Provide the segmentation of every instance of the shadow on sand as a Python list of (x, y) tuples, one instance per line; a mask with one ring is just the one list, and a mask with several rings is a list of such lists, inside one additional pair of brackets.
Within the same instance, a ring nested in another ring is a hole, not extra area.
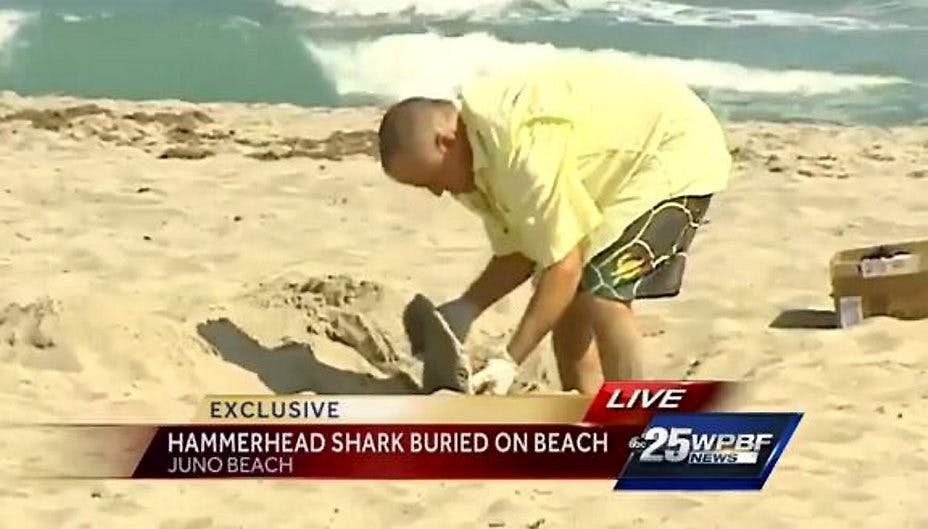
[(779, 329), (835, 329), (839, 328), (839, 323), (837, 315), (834, 311), (830, 310), (800, 309), (782, 311), (770, 324), (770, 328)]
[(198, 334), (210, 344), (224, 360), (255, 373), (270, 390), (278, 394), (286, 394), (308, 391), (321, 394), (418, 394), (422, 391), (408, 375), (396, 374), (388, 378), (380, 378), (365, 374), (335, 368), (319, 361), (309, 344), (299, 343), (288, 344), (272, 349), (266, 348), (226, 318), (201, 323), (197, 327)]

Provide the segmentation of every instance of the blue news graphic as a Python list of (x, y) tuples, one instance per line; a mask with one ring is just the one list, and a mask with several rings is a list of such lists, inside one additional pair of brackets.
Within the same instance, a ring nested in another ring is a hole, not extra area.
[(615, 486), (615, 490), (761, 490), (799, 423), (803, 413), (703, 413), (681, 414), (657, 414), (640, 436), (631, 440), (629, 459)]

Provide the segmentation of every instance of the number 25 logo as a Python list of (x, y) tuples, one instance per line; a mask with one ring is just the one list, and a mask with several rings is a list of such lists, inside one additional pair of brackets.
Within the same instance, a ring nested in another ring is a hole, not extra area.
[[(689, 437), (692, 433), (691, 428), (676, 428), (652, 427), (642, 437), (651, 443), (642, 451), (639, 460), (643, 462), (667, 462), (676, 463), (685, 461), (690, 451), (691, 446)], [(663, 448), (663, 454), (658, 453)]]

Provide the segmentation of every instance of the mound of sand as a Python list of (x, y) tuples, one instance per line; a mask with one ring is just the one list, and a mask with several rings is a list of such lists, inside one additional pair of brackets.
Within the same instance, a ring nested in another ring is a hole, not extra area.
[(24, 123), (38, 130), (51, 132), (72, 140), (84, 141), (92, 138), (104, 143), (135, 148), (156, 155), (158, 159), (201, 160), (221, 152), (242, 154), (254, 160), (271, 161), (299, 158), (339, 161), (347, 157), (362, 155), (372, 157), (377, 157), (377, 134), (370, 130), (346, 131), (336, 130), (323, 139), (294, 136), (239, 134), (233, 124), (218, 122), (208, 114), (198, 109), (119, 112), (97, 104), (58, 105), (39, 108), (26, 107), (0, 116), (0, 125), (15, 134)]
[[(349, 275), (339, 274), (307, 278), (299, 281), (281, 279), (268, 283), (264, 283), (242, 297), (257, 306), (268, 309), (272, 308), (293, 314), (302, 321), (313, 350), (322, 355), (332, 355), (338, 345), (348, 347), (369, 363), (375, 372), (414, 382), (415, 387), (409, 386), (410, 394), (422, 388), (423, 359), (413, 355), (399, 318), (406, 300), (398, 293), (381, 283), (353, 278)], [(493, 349), (484, 342), (469, 346), (477, 373), (485, 367), (490, 357), (486, 353)], [(515, 393), (535, 391), (541, 388), (541, 384), (521, 380), (510, 389)], [(292, 344), (298, 342), (292, 337), (284, 337), (281, 342)]]
[[(383, 371), (392, 372), (405, 369), (415, 363), (401, 333), (387, 331), (392, 311), (397, 308), (387, 306), (384, 286), (374, 282), (356, 279), (346, 275), (328, 275), (320, 277), (310, 277), (300, 281), (281, 280), (261, 285), (253, 292), (246, 295), (260, 306), (281, 308), (297, 313), (305, 321), (305, 330), (319, 346), (326, 347), (326, 341), (342, 344), (353, 349), (374, 366)], [(394, 312), (392, 319), (397, 319)]]

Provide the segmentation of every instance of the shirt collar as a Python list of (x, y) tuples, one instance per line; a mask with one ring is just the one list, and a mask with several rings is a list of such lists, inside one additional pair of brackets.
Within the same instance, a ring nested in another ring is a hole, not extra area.
[(475, 127), (466, 124), (468, 140), (470, 144), (472, 152), (473, 170), (476, 173), (488, 167), (488, 158), (483, 139)]
[(466, 108), (462, 96), (455, 101), (459, 117), (464, 123), (468, 140), (472, 150), (473, 168), (475, 174), (488, 166), (488, 157), (484, 140), (479, 131), (479, 127), (477, 121)]
[(485, 195), (487, 191), (485, 179), (485, 171), (489, 166), (488, 157), (483, 139), (475, 126), (469, 125), (465, 122), (468, 140), (472, 153), (472, 168), (475, 185), (480, 192)]
[(465, 107), (463, 97), (459, 97), (455, 102), (460, 118), (464, 123), (467, 137), (472, 152), (472, 169), (476, 191), (466, 195), (470, 195), (463, 199), (481, 209), (485, 209), (486, 205), (487, 187), (485, 179), (485, 171), (489, 166), (489, 159), (484, 139), (480, 133), (477, 121), (468, 111)]

